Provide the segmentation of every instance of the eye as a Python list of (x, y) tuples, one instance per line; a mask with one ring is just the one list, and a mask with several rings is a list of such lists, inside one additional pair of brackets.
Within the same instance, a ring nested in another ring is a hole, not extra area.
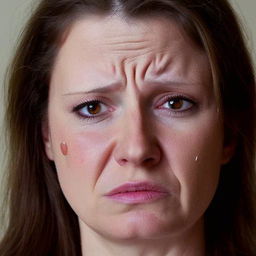
[(85, 118), (95, 118), (102, 115), (106, 112), (108, 111), (108, 107), (105, 104), (98, 100), (94, 100), (92, 101), (84, 102), (84, 103), (77, 105), (79, 106), (74, 107), (73, 112), (76, 112), (80, 117)]
[(169, 98), (161, 107), (162, 108), (170, 109), (176, 111), (185, 111), (189, 109), (193, 106), (193, 102), (192, 101), (187, 99), (183, 97), (178, 96), (178, 97)]
[(157, 107), (157, 109), (161, 110), (162, 113), (165, 114), (171, 115), (175, 117), (181, 117), (188, 114), (193, 111), (196, 111), (198, 106), (198, 104), (193, 100), (185, 96), (181, 95), (175, 95), (171, 96), (170, 95), (163, 97)]

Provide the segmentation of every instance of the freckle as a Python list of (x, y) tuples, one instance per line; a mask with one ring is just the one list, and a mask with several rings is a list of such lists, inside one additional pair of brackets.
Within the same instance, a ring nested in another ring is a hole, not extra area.
[(68, 153), (68, 149), (67, 144), (66, 142), (61, 142), (60, 147), (62, 153), (65, 157)]

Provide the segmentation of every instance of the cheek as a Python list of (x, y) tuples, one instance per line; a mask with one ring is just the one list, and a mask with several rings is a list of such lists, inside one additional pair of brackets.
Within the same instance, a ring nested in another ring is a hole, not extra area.
[[(94, 202), (96, 198), (92, 198), (98, 194), (93, 193), (99, 176), (100, 176), (110, 153), (111, 153), (111, 140), (109, 134), (90, 131), (70, 131), (70, 130), (55, 137), (55, 146), (58, 147), (58, 141), (66, 141), (68, 148), (68, 156), (63, 156), (60, 152), (55, 159), (55, 164), (57, 169), (58, 177), (63, 193), (76, 212), (84, 211), (94, 207)], [(61, 151), (57, 147), (54, 151)]]
[(180, 200), (183, 207), (184, 211), (188, 211), (195, 207), (202, 211), (207, 208), (215, 192), (218, 182), (219, 175), (222, 156), (222, 129), (219, 120), (206, 120), (205, 122), (201, 122), (184, 125), (180, 128), (175, 127), (173, 132), (162, 131), (162, 140), (171, 171), (176, 177), (180, 186)]
[[(68, 154), (65, 158), (62, 166), (63, 167), (59, 169), (67, 173), (67, 176), (73, 175), (81, 176), (79, 178), (83, 180), (89, 181), (93, 178), (96, 182), (96, 179), (100, 174), (111, 151), (111, 137), (106, 133), (101, 133), (92, 131), (88, 131), (84, 130), (86, 131), (81, 131), (72, 133), (64, 134), (64, 137), (66, 137), (68, 148)], [(75, 177), (73, 176), (72, 179)]]
[(103, 152), (105, 152), (106, 148), (109, 147), (110, 139), (111, 137), (106, 133), (102, 133), (95, 131), (82, 131), (71, 135), (69, 139), (70, 141), (69, 145), (70, 151), (69, 159), (71, 164), (79, 167), (83, 166), (100, 165), (104, 162), (104, 156)]

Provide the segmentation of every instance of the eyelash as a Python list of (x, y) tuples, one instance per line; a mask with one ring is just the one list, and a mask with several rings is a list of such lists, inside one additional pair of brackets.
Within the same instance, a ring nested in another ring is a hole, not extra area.
[[(168, 112), (168, 114), (172, 114), (175, 116), (181, 116), (186, 113), (190, 111), (194, 110), (197, 105), (198, 104), (194, 101), (183, 95), (176, 95), (172, 96), (168, 95), (170, 96), (165, 96), (161, 101), (161, 103), (157, 105), (157, 109)], [(108, 104), (106, 104), (100, 99), (92, 99), (94, 100), (89, 100), (82, 103), (74, 107), (72, 110), (80, 119), (89, 121), (95, 119), (99, 118), (102, 116), (103, 119), (104, 112), (111, 112), (111, 109)], [(164, 105), (171, 101), (175, 101), (176, 100), (181, 100), (186, 102), (187, 103), (188, 103), (192, 105), (188, 108), (184, 110), (175, 110), (162, 107)], [(88, 106), (94, 104), (100, 104), (102, 109), (103, 105), (107, 110), (102, 113), (93, 115), (85, 115), (81, 113), (81, 110), (86, 107), (88, 112)]]
[[(197, 102), (183, 95), (171, 95), (173, 96), (167, 95), (169, 96), (166, 96), (162, 99), (160, 104), (156, 107), (162, 111), (167, 111), (172, 114), (176, 116), (178, 116), (186, 114), (188, 112), (195, 110), (195, 109), (198, 105)], [(170, 109), (161, 107), (170, 101), (174, 101), (176, 100), (180, 100), (185, 102), (186, 103), (191, 105), (191, 106), (183, 110), (176, 110), (169, 108)]]
[(88, 121), (99, 117), (103, 114), (87, 115), (81, 114), (81, 110), (86, 107), (89, 108), (87, 107), (93, 104), (99, 104), (103, 105), (107, 108), (109, 108), (107, 104), (103, 103), (102, 100), (98, 99), (93, 99), (95, 100), (89, 100), (82, 103), (78, 105), (73, 108), (72, 112), (76, 113), (78, 117), (84, 120), (88, 120)]

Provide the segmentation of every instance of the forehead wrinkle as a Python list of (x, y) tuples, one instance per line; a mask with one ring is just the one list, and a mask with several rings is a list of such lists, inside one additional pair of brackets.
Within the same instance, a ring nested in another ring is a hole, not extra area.
[[(145, 79), (161, 79), (172, 76), (175, 78), (184, 76), (196, 82), (197, 77), (190, 75), (189, 67), (196, 68), (197, 64), (193, 59), (198, 59), (198, 52), (203, 53), (192, 46), (188, 40), (182, 36), (179, 29), (175, 26), (170, 29), (169, 33), (163, 33), (162, 24), (157, 34), (152, 33), (143, 33), (143, 30), (139, 30), (144, 37), (138, 35), (137, 31), (128, 28), (128, 35), (124, 35), (124, 31), (120, 30), (121, 35), (117, 33), (112, 29), (112, 35), (110, 38), (108, 32), (101, 27), (102, 33), (95, 33), (96, 31), (92, 35), (85, 30), (89, 27), (85, 19), (85, 24), (75, 26), (69, 35), (74, 37), (68, 37), (64, 44), (64, 49), (66, 45), (69, 49), (73, 49), (71, 53), (66, 54), (63, 62), (68, 68), (72, 67), (72, 60), (75, 65), (78, 59), (81, 62), (74, 72), (76, 78), (78, 69), (84, 75), (84, 67), (88, 70), (87, 75), (97, 78), (102, 70), (107, 76), (120, 81), (127, 86), (127, 80), (137, 85)], [(113, 44), (117, 45), (120, 49), (115, 53), (111, 50)], [(127, 67), (136, 65), (132, 73), (128, 74)], [(189, 49), (193, 47), (193, 52), (191, 56)], [(164, 28), (164, 32), (169, 31)], [(203, 65), (202, 69), (205, 69), (205, 65)], [(92, 28), (89, 28), (90, 33)], [(129, 33), (134, 31), (136, 33)], [(174, 64), (173, 68), (170, 66)], [(171, 33), (173, 29), (174, 33)]]
[(126, 53), (131, 54), (136, 56), (136, 55), (140, 56), (149, 53), (154, 50), (155, 47), (151, 40), (146, 38), (141, 38), (141, 36), (118, 36), (116, 37), (106, 38), (103, 47), (104, 48), (108, 51), (115, 54), (122, 54)]
[(162, 75), (160, 74), (165, 71), (167, 66), (170, 64), (171, 60), (165, 57), (164, 53), (162, 53), (160, 52), (159, 54), (155, 54), (150, 56), (145, 57), (139, 64), (138, 62), (136, 73), (136, 80), (140, 81), (144, 81), (146, 78), (146, 77), (152, 75), (150, 74), (154, 74), (156, 76)]
[[(154, 49), (149, 49), (144, 47), (140, 45), (128, 45), (130, 46), (126, 45), (121, 46), (120, 44), (120, 47), (117, 47), (113, 49), (110, 49), (108, 53), (103, 53), (103, 55), (107, 55), (112, 54), (122, 57), (122, 59), (133, 60), (134, 60), (145, 55), (147, 55), (154, 51), (152, 50)], [(122, 56), (125, 54), (127, 54), (127, 56)]]
[[(104, 51), (107, 50), (111, 52), (111, 53), (122, 54), (126, 52), (129, 53), (133, 52), (139, 56), (149, 53), (154, 50), (159, 52), (164, 51), (168, 48), (170, 43), (170, 39), (168, 35), (164, 34), (163, 35), (164, 40), (160, 40), (156, 37), (153, 32), (148, 30), (146, 31), (138, 31), (134, 30), (130, 29), (125, 35), (122, 31), (118, 34), (113, 32), (109, 33), (108, 32), (104, 33), (104, 43), (101, 39), (101, 35), (96, 35), (95, 40), (93, 40), (93, 44), (95, 44)], [(181, 37), (172, 40), (172, 45), (177, 45), (178, 47)], [(164, 33), (161, 30), (160, 33)], [(141, 51), (141, 53), (137, 52)]]
[(139, 51), (143, 52), (141, 53), (137, 53), (139, 54), (138, 56), (142, 55), (140, 54), (145, 54), (152, 51), (153, 49), (153, 47), (151, 47), (145, 44), (141, 43), (128, 43), (124, 42), (126, 43), (116, 43), (115, 45), (107, 46), (112, 53), (119, 53), (132, 52), (136, 53)]
[(165, 72), (168, 67), (173, 63), (174, 57), (167, 53), (163, 51), (161, 52), (155, 56), (154, 65), (152, 71), (153, 74), (156, 75), (160, 75)]
[[(181, 49), (182, 41), (183, 41), (181, 37), (173, 39), (171, 43), (171, 48), (170, 45), (170, 41), (166, 38), (157, 42), (154, 38), (139, 40), (135, 36), (131, 41), (130, 37), (120, 37), (116, 39), (110, 38), (105, 45), (109, 51), (103, 52), (103, 55), (109, 55), (109, 53), (114, 54), (118, 56), (119, 54), (123, 62), (128, 64), (136, 61), (141, 62), (141, 59), (151, 59), (152, 65), (146, 65), (151, 67), (151, 69), (155, 68), (155, 75), (160, 74), (165, 71), (175, 57), (177, 52)], [(123, 38), (127, 38), (125, 42)], [(128, 55), (124, 56), (125, 52)]]

